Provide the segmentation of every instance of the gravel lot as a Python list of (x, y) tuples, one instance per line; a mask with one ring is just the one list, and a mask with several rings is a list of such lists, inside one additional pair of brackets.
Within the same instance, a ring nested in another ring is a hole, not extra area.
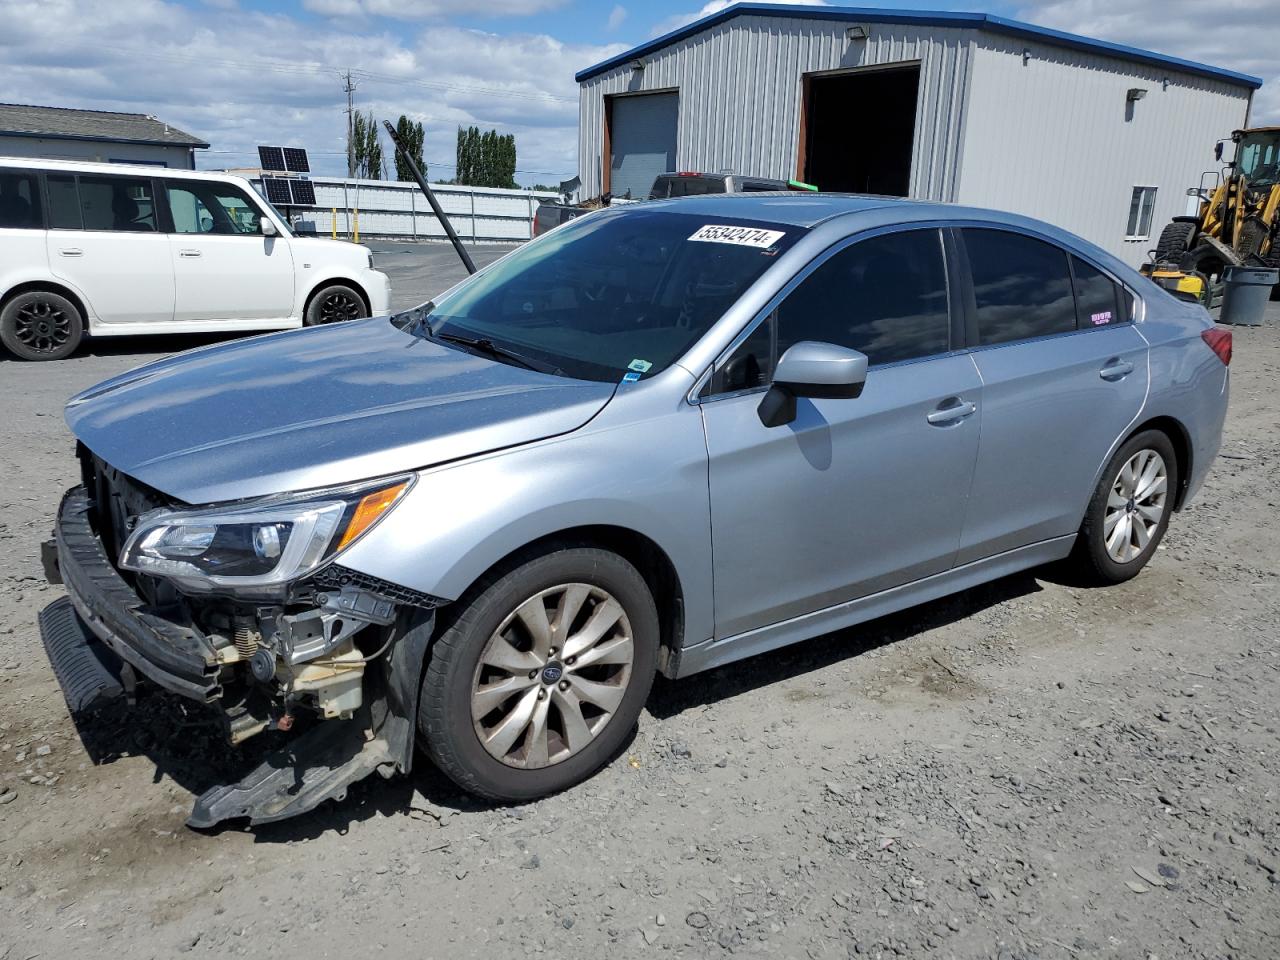
[[(194, 792), (226, 773), (237, 759), (212, 741), (205, 718), (155, 694), (131, 714), (112, 711), (78, 735), (40, 648), (35, 617), (61, 590), (43, 585), (37, 553), (60, 495), (76, 475), (61, 406), (66, 396), (111, 374), (195, 342), (173, 338), (107, 342), (59, 364), (23, 365), (0, 358), (0, 469), (8, 490), (0, 531), (0, 960), (40, 957), (309, 956), (478, 957), (714, 957), (731, 954), (789, 957), (1275, 958), (1280, 927), (1280, 763), (1275, 752), (1280, 696), (1280, 433), (1280, 304), (1272, 304), (1266, 328), (1235, 328), (1234, 390), (1223, 453), (1198, 500), (1175, 519), (1156, 559), (1137, 580), (1108, 590), (1081, 589), (1049, 570), (1012, 577), (973, 591), (679, 683), (659, 682), (628, 750), (594, 780), (564, 795), (514, 809), (485, 806), (457, 792), (424, 761), (409, 779), (360, 783), (345, 801), (273, 827), (197, 833), (182, 826)], [(448, 247), (380, 252), (404, 306), (446, 287), (459, 270)]]

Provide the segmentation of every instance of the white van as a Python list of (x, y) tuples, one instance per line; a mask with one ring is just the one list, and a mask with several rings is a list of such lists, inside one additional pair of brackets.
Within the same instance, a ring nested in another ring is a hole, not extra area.
[(295, 236), (284, 219), (242, 177), (156, 167), (0, 157), (0, 342), (14, 355), (25, 360), (53, 360), (71, 355), (84, 336), (274, 330), (346, 320), (388, 312), (390, 295), (389, 277), (373, 268), (372, 254), (364, 247), (336, 240)]

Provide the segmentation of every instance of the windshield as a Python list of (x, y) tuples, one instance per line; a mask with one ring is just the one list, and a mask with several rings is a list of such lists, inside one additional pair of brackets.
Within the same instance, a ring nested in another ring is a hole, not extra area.
[(1237, 151), (1237, 169), (1251, 184), (1262, 185), (1273, 185), (1280, 181), (1280, 130), (1247, 134), (1241, 141)]
[(494, 346), (550, 370), (557, 368), (569, 377), (607, 382), (651, 376), (668, 367), (696, 343), (772, 262), (804, 232), (802, 228), (740, 219), (676, 213), (636, 206), (602, 213), (571, 222), (529, 244), (415, 313), (413, 331), (426, 336), (487, 342), (485, 352), (496, 357)]

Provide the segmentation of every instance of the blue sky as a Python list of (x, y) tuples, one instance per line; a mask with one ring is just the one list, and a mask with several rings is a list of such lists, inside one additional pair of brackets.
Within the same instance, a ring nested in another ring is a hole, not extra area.
[[(203, 138), (213, 146), (198, 159), (202, 167), (254, 166), (257, 144), (275, 142), (307, 147), (317, 173), (345, 172), (345, 102), (340, 74), (350, 68), (357, 78), (356, 107), (393, 121), (402, 113), (425, 123), (425, 154), (432, 179), (450, 179), (457, 126), (474, 124), (516, 134), (518, 182), (556, 183), (577, 171), (577, 70), (729, 4), (725, 0), (105, 0), (0, 0), (0, 101), (149, 113)], [(1268, 80), (1255, 101), (1254, 120), (1280, 122), (1280, 0), (1230, 0), (1215, 7), (1213, 30), (1206, 29), (1205, 0), (1000, 0), (994, 3), (884, 0), (882, 7), (981, 10), (1252, 73)], [(1225, 131), (1205, 131), (1206, 143)]]

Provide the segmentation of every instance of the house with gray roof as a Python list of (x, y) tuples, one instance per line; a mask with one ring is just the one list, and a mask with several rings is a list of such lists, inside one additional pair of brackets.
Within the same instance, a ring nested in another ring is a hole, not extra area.
[(0, 156), (33, 157), (108, 162), (141, 163), (188, 169), (195, 168), (195, 150), (209, 148), (209, 143), (151, 115), (58, 107), (0, 103)]

